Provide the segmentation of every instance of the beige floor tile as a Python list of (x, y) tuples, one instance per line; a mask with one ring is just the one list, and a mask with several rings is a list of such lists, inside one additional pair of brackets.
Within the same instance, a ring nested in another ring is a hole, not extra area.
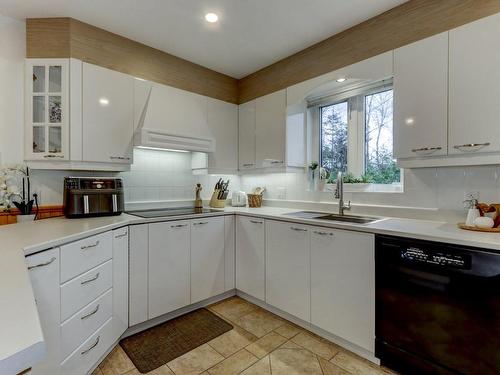
[(271, 375), (323, 375), (317, 356), (313, 353), (304, 349), (283, 349), (279, 348), (270, 354)]
[(249, 352), (247, 350), (243, 349), (218, 364), (212, 368), (208, 370), (208, 373), (212, 375), (235, 375), (240, 373), (249, 367), (259, 359), (253, 355)]
[(337, 346), (311, 334), (304, 332), (300, 333), (291, 339), (293, 342), (309, 350), (327, 360), (329, 360), (340, 351)]
[(290, 339), (299, 333), (303, 331), (303, 329), (299, 327), (292, 324), (287, 323), (276, 329), (275, 332), (288, 339)]
[(173, 360), (166, 365), (177, 375), (197, 375), (210, 368), (222, 361), (224, 357), (207, 344), (205, 344)]
[(209, 309), (223, 316), (231, 321), (235, 321), (241, 317), (249, 313), (258, 309), (258, 307), (238, 297), (233, 297), (226, 300), (220, 302), (209, 307)]
[(102, 372), (98, 366), (92, 373), (91, 375), (102, 375)]
[(282, 326), (285, 322), (280, 318), (262, 309), (260, 309), (243, 316), (234, 322), (244, 329), (258, 337), (262, 337), (268, 333)]
[(387, 375), (387, 373), (384, 369), (361, 358), (357, 356), (346, 351), (342, 351), (330, 360), (330, 362), (337, 366), (342, 368), (352, 375)]
[(271, 332), (246, 347), (246, 349), (257, 357), (262, 358), (283, 344), (288, 340), (275, 332)]
[(156, 369), (145, 374), (140, 373), (137, 369), (135, 369), (124, 374), (125, 375), (174, 375), (174, 373), (165, 365)]
[(121, 375), (131, 370), (135, 369), (135, 366), (123, 350), (118, 344), (111, 352), (103, 361), (99, 366), (102, 373), (102, 375)]
[(268, 355), (257, 362), (241, 373), (241, 375), (271, 375), (270, 360), (270, 356)]
[(280, 348), (285, 349), (304, 349), (303, 347), (297, 344), (290, 340), (284, 343), (284, 344), (280, 346)]
[(337, 366), (318, 356), (319, 357), (317, 357), (324, 375), (350, 375), (348, 372)]
[(255, 341), (257, 338), (253, 335), (237, 326), (235, 326), (233, 330), (229, 331), (214, 339), (208, 342), (209, 345), (226, 358), (230, 356)]

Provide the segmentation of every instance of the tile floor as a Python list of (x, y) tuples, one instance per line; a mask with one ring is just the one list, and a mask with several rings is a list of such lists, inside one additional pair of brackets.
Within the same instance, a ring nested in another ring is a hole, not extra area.
[[(238, 297), (233, 297), (207, 307), (213, 312), (233, 325), (234, 329), (220, 336), (147, 374), (150, 375), (230, 375), (234, 374), (251, 375), (384, 375), (395, 374), (384, 367), (377, 366), (345, 350), (340, 347)], [(95, 375), (136, 375), (140, 374), (120, 346), (117, 346), (92, 374)]]

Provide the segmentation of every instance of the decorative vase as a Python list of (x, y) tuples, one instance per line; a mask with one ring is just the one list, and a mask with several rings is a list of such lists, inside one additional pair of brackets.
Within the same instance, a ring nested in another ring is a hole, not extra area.
[(17, 215), (16, 219), (17, 221), (17, 223), (32, 221), (36, 220), (35, 219), (35, 214), (31, 214), (29, 215)]

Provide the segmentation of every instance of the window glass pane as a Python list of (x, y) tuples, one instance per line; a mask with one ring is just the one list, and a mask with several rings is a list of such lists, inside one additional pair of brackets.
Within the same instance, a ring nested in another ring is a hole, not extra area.
[(33, 152), (36, 153), (41, 153), (45, 152), (45, 127), (41, 126), (37, 126), (33, 127)]
[(340, 171), (347, 172), (347, 155), (348, 133), (348, 101), (327, 106), (320, 108), (321, 144), (321, 161), (320, 165), (328, 171), (334, 176)]
[(54, 153), (60, 153), (62, 152), (61, 147), (61, 127), (54, 126), (50, 126), (52, 127), (49, 127), (49, 152)]
[(49, 99), (49, 122), (52, 123), (60, 123), (61, 121), (62, 116), (61, 109), (61, 97), (59, 96), (50, 96)]
[(49, 92), (53, 93), (57, 93), (61, 92), (61, 88), (62, 72), (61, 66), (50, 66), (49, 69)]
[(44, 123), (45, 121), (45, 96), (33, 96), (33, 123)]
[(44, 92), (45, 90), (45, 66), (33, 66), (33, 92), (36, 93)]
[(396, 182), (400, 182), (400, 171), (393, 156), (393, 89), (365, 96), (365, 173), (372, 183), (388, 184)]

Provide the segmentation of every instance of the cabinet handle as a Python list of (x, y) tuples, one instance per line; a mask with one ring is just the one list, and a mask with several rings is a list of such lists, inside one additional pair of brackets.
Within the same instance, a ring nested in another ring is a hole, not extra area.
[(97, 280), (99, 278), (100, 274), (99, 272), (98, 272), (95, 277), (92, 278), (81, 282), (81, 285), (84, 285), (92, 282)]
[(98, 336), (94, 344), (92, 345), (87, 349), (81, 352), (81, 355), (85, 355), (86, 354), (96, 347), (99, 343), (100, 339), (100, 336)]
[(179, 224), (177, 225), (171, 225), (171, 228), (178, 228), (185, 227), (188, 225), (186, 224)]
[(319, 235), (324, 236), (328, 235), (333, 236), (333, 233), (329, 232), (314, 231), (314, 233)]
[(254, 165), (254, 163), (246, 163), (241, 165), (244, 167), (250, 167)]
[(300, 228), (294, 227), (290, 227), (290, 229), (296, 231), (307, 232), (307, 229)]
[(55, 257), (52, 257), (49, 261), (35, 265), (31, 266), (28, 267), (28, 270), (31, 270), (36, 268), (43, 267), (47, 266), (53, 263), (56, 259)]
[(126, 233), (116, 235), (115, 238), (116, 239), (124, 237), (128, 235), (128, 232), (124, 232)]
[(64, 158), (64, 155), (59, 155), (51, 154), (49, 154), (47, 155), (42, 156), (45, 158)]
[(115, 160), (128, 160), (132, 159), (130, 157), (116, 156), (110, 156), (110, 159)]
[(263, 222), (261, 221), (254, 220), (250, 220), (251, 223), (258, 224), (263, 224)]
[(487, 142), (483, 143), (472, 143), (459, 145), (455, 145), (454, 148), (459, 150), (463, 148), (467, 149), (474, 148), (480, 148), (490, 146), (490, 142)]
[(436, 147), (425, 147), (413, 149), (411, 151), (415, 153), (422, 152), (431, 152), (431, 153), (442, 149), (441, 145)]
[(85, 250), (91, 248), (97, 247), (99, 244), (100, 243), (99, 240), (94, 243), (96, 244), (88, 245), (81, 246), (81, 250)]
[(86, 315), (82, 316), (81, 319), (82, 320), (88, 319), (90, 317), (95, 314), (99, 311), (100, 305), (98, 304), (94, 310)]
[(208, 224), (208, 222), (195, 222), (197, 223), (193, 223), (193, 225), (201, 225)]
[(283, 161), (281, 160), (273, 160), (272, 159), (271, 164), (283, 164)]

